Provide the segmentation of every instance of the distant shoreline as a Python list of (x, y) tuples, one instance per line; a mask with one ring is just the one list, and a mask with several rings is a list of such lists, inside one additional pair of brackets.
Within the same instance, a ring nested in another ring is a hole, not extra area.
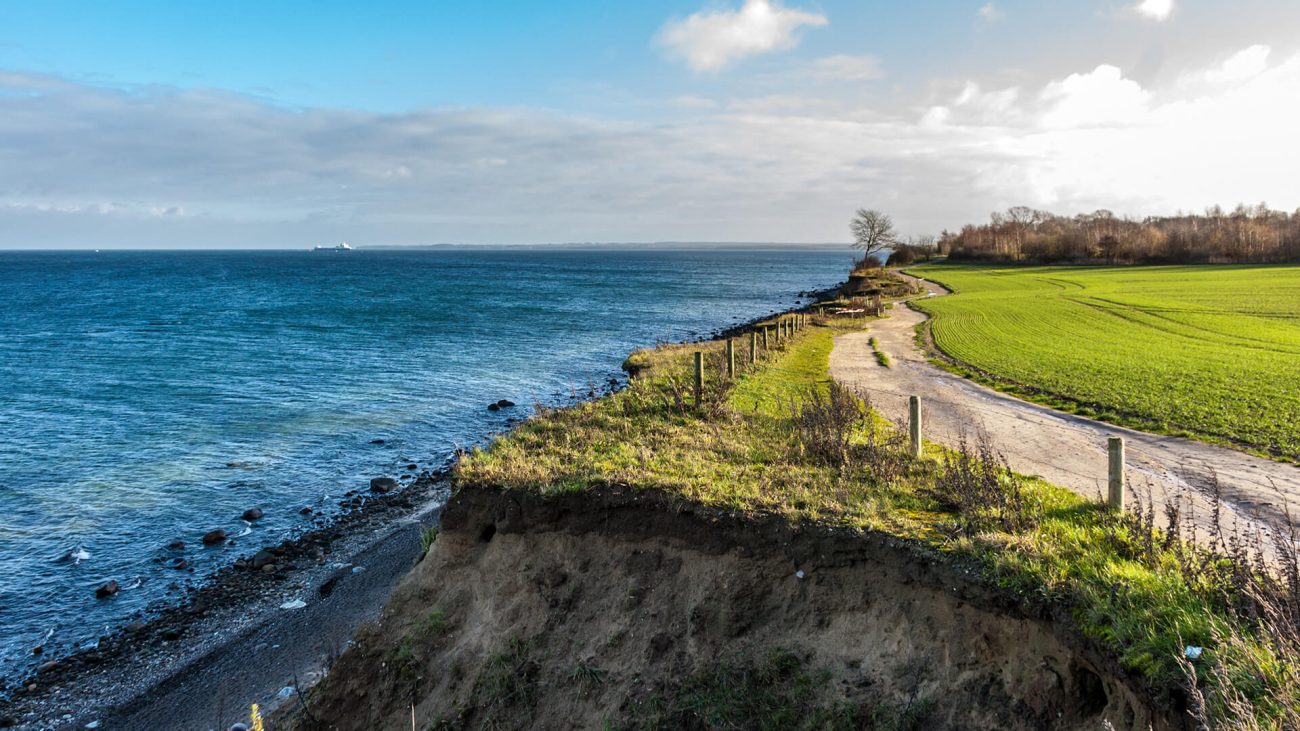
[[(417, 244), (361, 244), (353, 246), (349, 253), (382, 251), (391, 252), (446, 251), (467, 252), (516, 251), (597, 251), (637, 253), (647, 251), (713, 252), (800, 251), (834, 252), (848, 254), (855, 251), (849, 243), (719, 242), (590, 242), (582, 243), (465, 244), (451, 243)], [(316, 244), (308, 243), (297, 246), (211, 248), (207, 247), (163, 248), (96, 247), (39, 248), (0, 248), (0, 255), (23, 253), (191, 253), (214, 252), (312, 252)]]

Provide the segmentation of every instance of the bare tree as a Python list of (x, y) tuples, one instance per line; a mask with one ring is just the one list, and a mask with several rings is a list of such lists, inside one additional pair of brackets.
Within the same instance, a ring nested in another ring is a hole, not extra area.
[(864, 259), (873, 257), (898, 243), (897, 235), (890, 217), (883, 212), (859, 208), (850, 223), (850, 229), (855, 239), (854, 247), (864, 251)]

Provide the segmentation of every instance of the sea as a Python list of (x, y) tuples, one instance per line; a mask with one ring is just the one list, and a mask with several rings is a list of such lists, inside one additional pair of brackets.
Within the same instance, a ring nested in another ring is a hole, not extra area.
[[(484, 443), (539, 404), (560, 405), (623, 380), (619, 363), (635, 347), (693, 339), (807, 301), (802, 294), (841, 282), (854, 255), (848, 251), (799, 250), (472, 250), (0, 252), (0, 681), (14, 681), (43, 658), (95, 644), (98, 637), (151, 613), (235, 558), (307, 530), (316, 516), (333, 514), (345, 492), (366, 489), (371, 478), (439, 470), (456, 450)], [(201, 535), (218, 527), (239, 538), (235, 547), (201, 548)], [(169, 567), (169, 542), (184, 540), (185, 571)], [(94, 590), (111, 579), (122, 588), (114, 598), (97, 599)], [(264, 510), (264, 518), (248, 523), (240, 516), (252, 506)], [(486, 406), (502, 398), (519, 404), (496, 412)]]

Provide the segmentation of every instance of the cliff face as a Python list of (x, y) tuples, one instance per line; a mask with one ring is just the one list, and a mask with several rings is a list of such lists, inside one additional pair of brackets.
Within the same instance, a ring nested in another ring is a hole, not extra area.
[(445, 509), (442, 532), (429, 553), (397, 591), (378, 624), (364, 631), (308, 699), (310, 712), (294, 719), (297, 729), (406, 729), (415, 728), (705, 728), (715, 724), (743, 728), (1100, 728), (1107, 720), (1117, 729), (1170, 728), (1169, 720), (1151, 711), (1139, 690), (1062, 621), (1026, 615), (1014, 601), (945, 561), (887, 537), (795, 528), (778, 519), (742, 520), (667, 502), (643, 493), (585, 494), (548, 499), (516, 492), (472, 490), (457, 493)]

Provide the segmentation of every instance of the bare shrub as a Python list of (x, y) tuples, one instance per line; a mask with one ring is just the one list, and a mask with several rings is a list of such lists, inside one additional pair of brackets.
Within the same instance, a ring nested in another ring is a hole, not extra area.
[(870, 413), (866, 404), (849, 389), (833, 381), (824, 394), (814, 388), (795, 409), (792, 422), (801, 450), (816, 462), (831, 465), (849, 465), (853, 460), (853, 443), (855, 435), (863, 430), (870, 422)]
[(1033, 529), (1040, 521), (1041, 511), (1036, 503), (1027, 500), (1021, 478), (1012, 472), (1004, 455), (994, 449), (986, 437), (982, 436), (973, 449), (963, 436), (957, 449), (946, 452), (941, 467), (935, 475), (934, 484), (929, 491), (932, 497), (958, 514), (958, 531), (968, 535), (995, 530), (1011, 533), (1017, 533)]

